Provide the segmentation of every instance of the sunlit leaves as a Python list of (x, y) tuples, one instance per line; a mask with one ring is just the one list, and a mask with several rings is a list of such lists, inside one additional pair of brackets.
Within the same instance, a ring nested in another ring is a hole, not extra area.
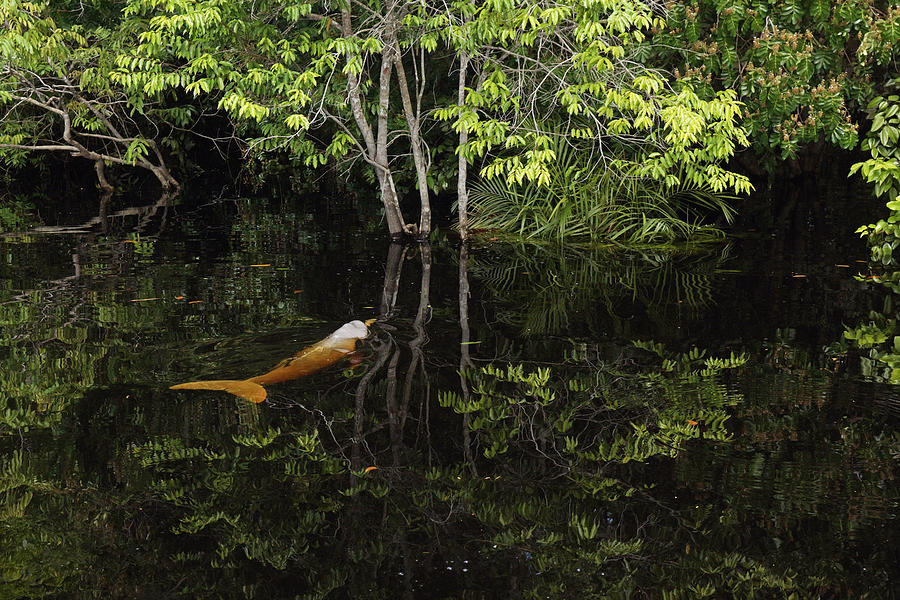
[(900, 245), (900, 175), (900, 96), (891, 95), (886, 98), (878, 97), (872, 100), (869, 105), (872, 125), (869, 133), (861, 145), (863, 149), (869, 150), (871, 156), (868, 160), (856, 163), (850, 169), (851, 176), (859, 172), (865, 181), (873, 185), (874, 194), (885, 199), (890, 215), (887, 220), (882, 219), (875, 223), (860, 227), (857, 232), (869, 238), (871, 258), (877, 264), (891, 270), (877, 280), (892, 289), (897, 289), (897, 264), (894, 252)]

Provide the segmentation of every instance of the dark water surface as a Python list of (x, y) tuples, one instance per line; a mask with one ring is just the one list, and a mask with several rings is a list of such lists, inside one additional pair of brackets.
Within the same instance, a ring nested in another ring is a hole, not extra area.
[[(121, 199), (90, 223), (97, 206), (57, 218), (55, 227), (0, 239), (0, 598), (893, 598), (898, 580), (897, 465), (900, 454), (900, 395), (845, 342), (843, 332), (884, 307), (886, 293), (852, 279), (866, 269), (866, 249), (851, 232), (867, 218), (851, 207), (840, 214), (803, 196), (806, 189), (723, 245), (675, 252), (566, 249), (485, 242), (466, 249), (439, 233), (429, 247), (389, 245), (377, 223), (347, 228), (331, 216), (328, 228), (293, 204), (260, 200), (176, 201), (127, 212)], [(259, 374), (350, 320), (380, 318), (356, 355), (305, 378), (267, 386), (268, 399), (257, 405), (220, 391), (169, 391), (172, 384), (201, 379), (243, 379)]]

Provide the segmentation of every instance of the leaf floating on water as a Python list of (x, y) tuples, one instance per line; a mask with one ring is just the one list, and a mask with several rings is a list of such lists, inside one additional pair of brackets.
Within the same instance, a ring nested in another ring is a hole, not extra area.
[(176, 296), (175, 298), (176, 300), (180, 300), (184, 299), (184, 296)]
[(370, 472), (378, 469), (378, 467), (376, 466), (370, 466), (365, 468), (365, 473), (369, 473)]
[(147, 298), (133, 299), (129, 301), (131, 302), (143, 302), (159, 300), (161, 298), (157, 297), (153, 297), (151, 298)]

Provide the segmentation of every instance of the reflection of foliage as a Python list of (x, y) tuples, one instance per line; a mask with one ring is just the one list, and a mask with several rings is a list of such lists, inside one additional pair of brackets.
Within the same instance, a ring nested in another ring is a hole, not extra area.
[(883, 537), (887, 521), (894, 521), (898, 489), (894, 475), (900, 440), (888, 418), (869, 402), (862, 402), (828, 371), (812, 369), (800, 379), (759, 366), (749, 368), (743, 386), (744, 400), (734, 412), (732, 425), (738, 433), (733, 443), (693, 454), (693, 460), (676, 462), (676, 490), (684, 511), (694, 514), (698, 528), (705, 531), (701, 546), (698, 539), (686, 539), (686, 564), (694, 564), (702, 546), (723, 557), (725, 549), (739, 547), (744, 557), (766, 558), (766, 563), (775, 564), (804, 591), (798, 597), (892, 597), (896, 569), (892, 536)]
[[(235, 568), (240, 561), (248, 559), (276, 569), (283, 569), (312, 549), (322, 545), (320, 534), (329, 514), (340, 508), (340, 502), (332, 497), (337, 491), (335, 475), (344, 471), (342, 463), (324, 452), (315, 432), (282, 434), (277, 428), (232, 435), (232, 443), (217, 448), (189, 447), (177, 438), (157, 438), (133, 450), (142, 468), (153, 470), (158, 479), (150, 488), (164, 499), (187, 510), (172, 530), (178, 534), (211, 536), (216, 543), (207, 553), (214, 566), (226, 569)], [(277, 513), (288, 511), (294, 516), (287, 528), (283, 522), (277, 530), (267, 526), (264, 514), (269, 511)], [(266, 483), (266, 499), (244, 497), (250, 482)], [(203, 477), (197, 478), (195, 469), (184, 468), (203, 464)], [(195, 560), (186, 555), (182, 560)]]
[[(604, 249), (580, 249), (571, 247), (524, 244), (515, 244), (502, 254), (480, 253), (469, 270), (505, 307), (498, 316), (501, 321), (520, 327), (527, 335), (556, 334), (566, 331), (571, 315), (583, 316), (592, 325), (598, 325), (598, 319), (603, 319), (598, 308), (603, 306), (614, 321), (622, 304), (640, 303), (652, 316), (682, 302), (689, 308), (703, 307), (711, 302), (712, 279), (728, 256), (728, 247), (718, 248), (716, 252), (690, 250), (626, 253)], [(600, 320), (597, 330), (607, 329)], [(621, 322), (613, 322), (616, 327), (622, 326)]]
[(512, 441), (526, 440), (535, 444), (541, 454), (556, 456), (560, 462), (576, 465), (641, 462), (657, 456), (676, 456), (685, 441), (697, 438), (727, 440), (725, 408), (739, 400), (716, 383), (716, 375), (724, 369), (736, 368), (746, 361), (745, 355), (716, 360), (695, 349), (687, 353), (669, 356), (659, 344), (639, 342), (638, 347), (656, 354), (662, 361), (660, 365), (634, 370), (591, 364), (574, 349), (569, 355), (569, 362), (581, 366), (563, 377), (551, 377), (551, 368), (540, 368), (527, 373), (522, 365), (500, 368), (489, 366), (465, 372), (472, 392), (467, 398), (448, 392), (441, 397), (441, 404), (469, 416), (469, 426), (484, 444), (484, 455), (488, 458), (507, 452)]
[[(144, 381), (169, 367), (168, 363), (191, 354), (177, 330), (189, 330), (197, 339), (208, 340), (230, 333), (294, 327), (311, 319), (298, 309), (303, 299), (295, 291), (297, 273), (303, 273), (304, 254), (295, 252), (299, 247), (315, 255), (316, 241), (306, 228), (311, 224), (305, 214), (253, 210), (246, 201), (238, 207), (247, 214), (232, 227), (233, 250), (224, 259), (213, 263), (197, 261), (190, 243), (172, 247), (172, 242), (147, 233), (113, 230), (100, 237), (88, 232), (67, 238), (48, 236), (4, 240), (8, 266), (0, 293), (0, 370), (0, 430), (50, 426), (66, 412), (69, 402), (89, 388), (111, 381)], [(145, 344), (180, 344), (180, 351), (141, 355), (135, 350)], [(274, 254), (281, 263), (268, 268), (254, 268), (249, 265), (271, 261)], [(205, 277), (216, 283), (199, 291), (197, 281)], [(184, 219), (182, 226), (190, 233), (195, 223)], [(161, 251), (180, 258), (161, 260)]]
[(893, 305), (893, 296), (886, 296), (883, 312), (871, 311), (869, 315), (870, 321), (853, 328), (845, 328), (844, 337), (854, 343), (859, 349), (868, 350), (868, 356), (860, 356), (860, 362), (861, 372), (864, 377), (877, 381), (895, 384), (900, 383), (900, 330)]
[[(872, 598), (890, 597), (897, 488), (893, 477), (900, 441), (890, 421), (863, 402), (840, 402), (841, 379), (809, 366), (797, 377), (773, 380), (770, 367), (742, 365), (743, 355), (717, 359), (702, 350), (672, 352), (646, 341), (624, 349), (613, 343), (550, 341), (555, 351), (510, 365), (478, 363), (478, 356), (522, 354), (513, 342), (496, 351), (484, 337), (459, 383), (457, 346), (447, 343), (451, 311), (435, 285), (433, 320), (419, 347), (428, 375), (403, 378), (402, 367), (413, 352), (408, 321), (397, 317), (362, 348), (362, 377), (346, 378), (336, 369), (279, 389), (271, 404), (253, 405), (213, 395), (179, 399), (164, 388), (183, 375), (248, 366), (248, 355), (265, 367), (329, 327), (297, 328), (312, 315), (323, 321), (334, 317), (334, 266), (322, 285), (297, 273), (322, 267), (315, 261), (318, 239), (297, 248), (279, 228), (302, 239), (301, 219), (252, 214), (249, 206), (219, 260), (199, 263), (168, 238), (156, 238), (145, 263), (112, 234), (98, 248), (79, 248), (80, 264), (93, 274), (65, 280), (73, 267), (61, 260), (34, 276), (14, 262), (13, 276), (42, 285), (13, 283), (0, 292), (4, 337), (0, 347), (5, 425), (0, 428), (0, 586), (11, 597), (283, 598), (518, 597), (586, 598), (667, 597), (846, 597), (868, 589)], [(635, 256), (632, 263), (612, 255), (580, 250), (596, 277), (540, 248), (523, 252), (501, 292), (501, 315), (533, 281), (582, 281), (596, 296), (575, 289), (564, 310), (581, 311), (598, 297), (614, 306), (621, 298), (664, 303), (668, 293), (703, 305), (716, 265), (690, 255)], [(325, 299), (320, 313), (301, 303), (313, 292)], [(250, 269), (247, 265), (272, 262), (294, 270)], [(204, 298), (202, 305), (173, 300), (173, 294)], [(8, 247), (19, 261), (33, 244)], [(369, 392), (353, 400), (352, 388), (366, 381)], [(22, 296), (8, 290), (38, 288)]]

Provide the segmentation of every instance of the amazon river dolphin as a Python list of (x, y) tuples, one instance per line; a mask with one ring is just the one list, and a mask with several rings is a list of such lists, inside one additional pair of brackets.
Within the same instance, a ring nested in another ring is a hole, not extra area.
[(267, 393), (263, 386), (291, 380), (312, 374), (336, 362), (354, 351), (358, 340), (366, 338), (369, 332), (368, 326), (375, 322), (375, 318), (364, 322), (357, 320), (346, 323), (327, 337), (305, 348), (292, 357), (285, 359), (267, 373), (244, 380), (214, 380), (189, 382), (171, 386), (170, 389), (222, 390), (255, 403), (260, 403), (266, 399)]

